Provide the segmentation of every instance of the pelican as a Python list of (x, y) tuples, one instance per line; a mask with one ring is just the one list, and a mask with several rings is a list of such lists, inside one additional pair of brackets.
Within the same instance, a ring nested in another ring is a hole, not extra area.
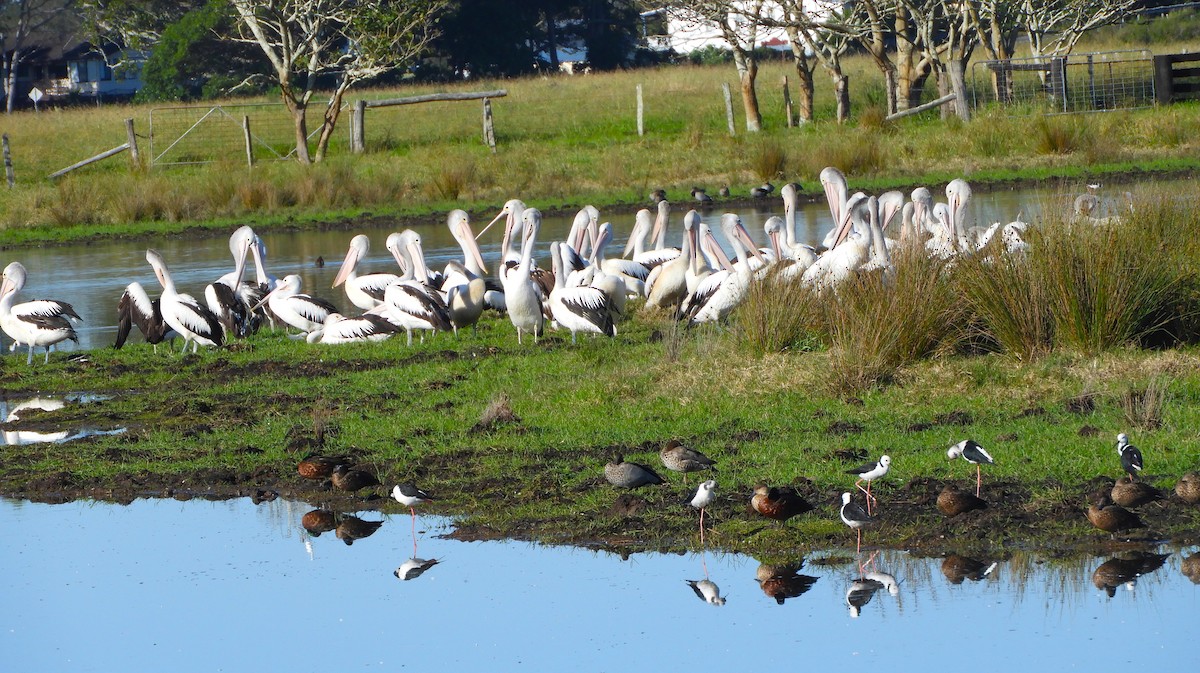
[[(649, 219), (650, 215), (648, 210), (639, 211), (635, 223), (635, 229), (628, 242), (622, 257), (628, 257), (632, 251), (632, 260), (648, 268), (651, 272), (660, 265), (679, 257), (683, 248), (668, 248), (664, 245), (669, 223), (670, 203), (664, 199), (657, 204), (658, 212), (651, 227)], [(644, 240), (648, 232), (654, 247), (648, 251), (644, 247)]]
[(369, 240), (366, 235), (358, 234), (351, 239), (349, 250), (333, 283), (333, 289), (344, 283), (347, 296), (354, 305), (363, 310), (372, 310), (383, 303), (385, 289), (401, 277), (390, 273), (375, 273), (358, 276), (356, 270), (357, 265), (369, 252)]
[(965, 234), (971, 227), (974, 221), (973, 213), (969, 209), (972, 193), (969, 185), (964, 179), (954, 179), (948, 183), (945, 190), (947, 198), (950, 217), (949, 224), (951, 239), (961, 252), (969, 249)]
[(165, 340), (172, 340), (179, 335), (164, 322), (160, 307), (160, 299), (152, 300), (142, 285), (135, 281), (127, 286), (118, 303), (118, 331), (114, 348), (118, 349), (122, 348), (133, 326), (136, 325), (142, 333), (146, 342), (152, 344), (157, 353), (157, 345)]
[[(255, 281), (243, 281), (239, 294), (243, 302), (248, 306), (253, 306), (257, 304), (278, 285), (279, 279), (265, 271), (265, 260), (267, 253), (267, 248), (261, 237), (256, 235), (250, 250), (255, 269)], [(275, 326), (275, 317), (267, 310), (261, 310), (255, 314), (259, 325), (263, 318), (267, 319), (273, 330)]]
[(451, 331), (452, 326), (447, 308), (440, 295), (425, 281), (428, 277), (418, 234), (411, 230), (389, 235), (387, 247), (405, 269), (405, 274), (385, 289), (383, 304), (370, 311), (381, 315), (396, 325), (406, 330), (408, 343), (411, 347), (413, 330)]
[(518, 222), (523, 222), (523, 214), (526, 208), (525, 204), (520, 199), (509, 199), (504, 205), (499, 213), (476, 236), (476, 240), (480, 237), (502, 217), (506, 218), (504, 234), (502, 238), (500, 268), (499, 273), (502, 278), (508, 271), (508, 262), (520, 262), (521, 254), (513, 249), (512, 230)]
[(304, 336), (324, 325), (329, 315), (338, 310), (328, 301), (305, 294), (300, 294), (301, 278), (295, 274), (289, 274), (280, 281), (276, 288), (263, 297), (253, 309), (257, 310), (265, 304), (275, 316), (288, 325), (297, 328)]
[(223, 328), (236, 337), (243, 338), (252, 332), (251, 315), (249, 307), (240, 297), (247, 255), (256, 242), (256, 235), (250, 226), (241, 226), (229, 238), (229, 247), (236, 263), (233, 271), (222, 276), (217, 281), (205, 287), (205, 298), (208, 309), (217, 316)]
[(571, 331), (572, 344), (576, 344), (576, 336), (578, 331), (592, 332), (609, 336), (616, 336), (610, 297), (603, 290), (593, 287), (567, 287), (563, 266), (561, 245), (555, 241), (551, 246), (551, 254), (555, 272), (556, 284), (549, 297), (549, 307), (554, 320), (561, 326)]
[(856, 193), (846, 204), (845, 219), (837, 229), (833, 247), (825, 252), (803, 273), (802, 280), (805, 284), (821, 289), (835, 286), (847, 278), (867, 260), (870, 253), (871, 234), (869, 226), (861, 220), (867, 199), (862, 193)]
[(82, 320), (69, 303), (53, 300), (37, 300), (15, 304), (16, 293), (24, 287), (26, 280), (26, 269), (18, 262), (12, 262), (4, 270), (0, 284), (0, 328), (14, 340), (14, 348), (19, 344), (28, 346), (27, 364), (31, 365), (34, 348), (42, 345), (46, 350), (44, 363), (48, 363), (48, 358), (50, 347), (65, 340), (79, 341), (77, 335), (71, 323), (71, 319)]
[[(475, 325), (480, 317), (485, 305), (486, 285), (484, 280), (479, 277), (473, 277), (466, 283), (453, 286), (448, 290), (446, 302), (454, 332), (456, 336), (459, 328)], [(458, 273), (466, 277), (471, 273), (456, 260), (451, 260), (446, 267), (446, 271), (448, 278), (451, 273)]]
[(704, 322), (713, 322), (722, 320), (742, 301), (749, 287), (752, 272), (751, 263), (751, 255), (762, 262), (762, 257), (754, 246), (739, 217), (732, 213), (727, 213), (722, 216), (722, 230), (740, 260), (711, 296), (702, 305), (698, 306), (689, 320), (689, 325)]
[(843, 173), (835, 167), (827, 167), (820, 172), (820, 181), (826, 195), (834, 226), (832, 230), (827, 234), (823, 242), (824, 248), (831, 249), (836, 243), (836, 234), (840, 224), (848, 219), (847, 204), (849, 195), (847, 182)]
[(815, 250), (811, 246), (799, 243), (796, 236), (797, 216), (799, 197), (796, 185), (792, 183), (786, 183), (781, 189), (781, 193), (784, 203), (784, 227), (785, 243), (781, 250), (781, 261), (785, 258), (794, 260), (802, 264), (805, 269), (813, 263), (817, 257)]
[(322, 326), (309, 332), (306, 339), (309, 343), (338, 344), (367, 341), (381, 341), (387, 339), (400, 329), (382, 316), (366, 313), (356, 318), (348, 318), (336, 312), (328, 314)]
[(541, 293), (532, 278), (533, 250), (541, 223), (541, 213), (538, 209), (531, 208), (523, 210), (524, 240), (520, 261), (516, 266), (508, 270), (501, 278), (504, 288), (509, 317), (517, 331), (519, 345), (522, 341), (522, 333), (527, 332), (532, 333), (535, 343), (543, 328), (544, 318), (542, 308)]
[(681, 255), (657, 266), (648, 280), (646, 308), (650, 309), (674, 306), (677, 310), (687, 296), (687, 273), (691, 266), (695, 247), (700, 216), (697, 211), (691, 210), (684, 216), (684, 234), (681, 244)]
[(468, 214), (459, 208), (450, 212), (447, 218), (447, 225), (453, 237), (459, 244), (463, 252), (463, 262), (453, 260), (447, 264), (443, 273), (443, 281), (440, 290), (448, 293), (452, 287), (468, 284), (473, 278), (483, 278), (489, 273), (470, 226)]
[(193, 353), (197, 352), (199, 344), (218, 347), (224, 344), (224, 332), (216, 314), (198, 302), (190, 295), (177, 292), (175, 285), (160, 254), (152, 249), (147, 249), (146, 257), (163, 288), (160, 300), (160, 308), (164, 321), (177, 333), (185, 339), (181, 353), (185, 352), (189, 341), (193, 346)]

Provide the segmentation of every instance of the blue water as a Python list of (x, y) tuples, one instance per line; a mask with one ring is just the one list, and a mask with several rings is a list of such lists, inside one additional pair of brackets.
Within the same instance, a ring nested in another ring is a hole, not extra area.
[[(758, 587), (754, 558), (730, 554), (634, 554), (626, 560), (608, 553), (514, 542), (461, 542), (441, 537), (452, 530), (451, 520), (421, 516), (417, 522), (418, 556), (441, 561), (413, 580), (401, 581), (392, 572), (414, 553), (409, 515), (360, 512), (361, 519), (384, 522), (377, 532), (347, 547), (332, 531), (312, 538), (298, 524), (309, 505), (279, 501), (256, 505), (245, 499), (221, 502), (142, 500), (126, 506), (84, 502), (53, 506), (0, 499), (0, 598), (0, 671), (168, 671), (537, 670), (607, 671), (750, 670), (763, 667), (831, 671), (863, 666), (905, 670), (950, 666), (972, 671), (1084, 669), (1111, 670), (1124, 664), (1181, 671), (1189, 664), (1200, 591), (1178, 568), (1195, 549), (1164, 549), (1166, 565), (1109, 596), (1090, 580), (1102, 558), (1042, 563), (1037, 555), (1015, 554), (978, 581), (949, 582), (941, 560), (892, 551), (879, 553), (864, 569), (895, 576), (895, 594), (880, 588), (854, 618), (845, 597), (860, 570), (844, 551), (809, 554), (801, 573), (817, 578), (808, 592), (779, 605)], [(703, 580), (706, 571), (727, 601), (719, 607), (699, 600), (684, 580)]]

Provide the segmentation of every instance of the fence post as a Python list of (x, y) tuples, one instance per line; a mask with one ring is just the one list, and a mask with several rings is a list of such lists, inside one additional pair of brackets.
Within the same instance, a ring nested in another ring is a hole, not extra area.
[(1170, 55), (1155, 55), (1153, 59), (1154, 69), (1154, 90), (1156, 102), (1161, 105), (1167, 105), (1171, 103), (1173, 98), (1173, 84), (1172, 61)]
[(247, 160), (248, 168), (252, 168), (254, 163), (252, 137), (250, 129), (250, 121), (248, 115), (244, 115), (242, 124), (246, 156)]
[(644, 137), (644, 112), (643, 89), (642, 85), (640, 82), (636, 87), (637, 117), (637, 132), (639, 137)]
[(722, 88), (727, 120), (728, 131), (731, 136), (735, 136), (734, 112), (733, 114), (732, 100), (730, 88), (728, 83), (722, 83)]
[(134, 126), (134, 118), (127, 118), (125, 122), (132, 166), (136, 170), (140, 168), (140, 158)]
[(790, 94), (788, 79), (787, 75), (782, 76), (782, 88), (785, 111), (786, 122), (786, 126), (790, 128), (796, 125), (794, 117), (793, 104)]
[(355, 102), (351, 118), (351, 149), (353, 153), (359, 154), (365, 152), (365, 118), (366, 100), (359, 100)]
[(4, 133), (2, 137), (3, 159), (7, 183), (9, 189), (13, 188), (15, 184), (15, 179), (10, 149), (9, 138), (8, 134)]
[(494, 130), (494, 124), (491, 104), (489, 98), (485, 97), (483, 100), (483, 138), (485, 143), (491, 150), (494, 154), (496, 151), (496, 142)]

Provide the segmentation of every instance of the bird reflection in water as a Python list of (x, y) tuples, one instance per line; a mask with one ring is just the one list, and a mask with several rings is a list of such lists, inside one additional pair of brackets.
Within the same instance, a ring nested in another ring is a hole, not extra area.
[(342, 540), (347, 546), (351, 545), (357, 540), (371, 536), (383, 525), (383, 521), (367, 521), (351, 515), (345, 514), (340, 517), (335, 530), (336, 537)]
[[(887, 594), (899, 600), (899, 582), (895, 576), (877, 569), (874, 564), (877, 552), (870, 555), (869, 559), (858, 569), (863, 572), (859, 577), (852, 580), (846, 592), (845, 601), (851, 617), (856, 618), (860, 616), (862, 608), (869, 603), (878, 591), (885, 590)], [(868, 566), (871, 570), (867, 571)]]
[(960, 585), (966, 580), (980, 581), (991, 574), (997, 566), (996, 562), (989, 563), (973, 558), (952, 554), (944, 558), (941, 567), (942, 573), (951, 584)]
[[(20, 420), (24, 411), (53, 411), (61, 409), (66, 405), (65, 400), (59, 399), (34, 397), (16, 404), (9, 408), (0, 421), (4, 423), (14, 423)], [(13, 430), (5, 429), (3, 433), (4, 443), (8, 445), (22, 445), (35, 443), (64, 441), (70, 435), (70, 431), (60, 431), (44, 432), (33, 430)]]
[(1200, 553), (1196, 553), (1185, 559), (1181, 564), (1181, 572), (1195, 584), (1200, 584)]
[(407, 560), (398, 567), (393, 573), (394, 576), (403, 581), (415, 579), (420, 576), (430, 568), (439, 563), (439, 559), (422, 559), (413, 557)]
[(685, 580), (698, 598), (707, 603), (712, 605), (721, 606), (726, 603), (726, 597), (721, 596), (718, 586), (708, 578), (700, 580)]
[(775, 600), (777, 604), (783, 605), (786, 599), (799, 597), (811, 589), (818, 578), (813, 576), (799, 574), (799, 570), (803, 567), (803, 560), (794, 563), (778, 564), (760, 564), (756, 572), (756, 578), (764, 594)]
[(323, 533), (335, 530), (337, 526), (337, 521), (336, 514), (332, 511), (324, 509), (314, 509), (304, 514), (301, 519), (301, 524), (305, 531), (313, 537), (318, 537)]
[(1104, 590), (1109, 597), (1114, 597), (1117, 587), (1125, 585), (1128, 590), (1133, 590), (1137, 579), (1162, 567), (1169, 555), (1150, 552), (1133, 551), (1123, 553), (1104, 562), (1093, 572), (1092, 581), (1096, 588)]

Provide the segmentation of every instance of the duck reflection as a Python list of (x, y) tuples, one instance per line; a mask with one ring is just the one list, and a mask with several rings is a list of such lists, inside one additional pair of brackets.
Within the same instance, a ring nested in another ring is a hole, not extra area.
[(955, 554), (951, 554), (943, 559), (941, 571), (946, 578), (951, 584), (958, 585), (962, 584), (964, 580), (981, 581), (991, 573), (997, 566), (996, 562), (989, 563), (972, 558)]
[[(6, 410), (3, 416), (3, 423), (14, 423), (19, 421), (22, 413), (29, 410), (46, 411), (53, 411), (61, 409), (65, 406), (66, 402), (61, 399), (35, 397), (16, 404)], [(22, 445), (35, 443), (54, 442), (63, 440), (70, 436), (70, 431), (43, 432), (31, 430), (7, 430), (3, 431), (4, 443), (8, 445)]]
[(1200, 584), (1200, 553), (1196, 553), (1185, 559), (1181, 564), (1181, 572), (1194, 583)]
[(422, 559), (413, 557), (407, 560), (403, 563), (393, 572), (394, 576), (403, 581), (415, 579), (421, 575), (430, 568), (439, 563), (439, 559)]
[(799, 597), (811, 589), (818, 578), (813, 576), (799, 574), (799, 570), (803, 567), (803, 559), (795, 563), (775, 565), (771, 564), (760, 564), (756, 572), (756, 578), (764, 594), (775, 600), (777, 604), (783, 605), (786, 599)]
[(301, 519), (301, 526), (313, 537), (318, 537), (323, 533), (335, 530), (337, 526), (337, 521), (336, 514), (332, 511), (324, 509), (314, 509), (304, 514)]
[(367, 521), (348, 514), (340, 517), (334, 534), (348, 546), (351, 545), (357, 540), (371, 536), (383, 525), (383, 521)]
[(1114, 597), (1117, 587), (1125, 584), (1127, 589), (1132, 590), (1138, 578), (1155, 571), (1163, 565), (1170, 554), (1160, 554), (1149, 552), (1134, 551), (1123, 553), (1104, 562), (1093, 572), (1092, 581), (1096, 588), (1104, 590), (1108, 597)]
[(719, 606), (725, 605), (727, 599), (720, 595), (720, 588), (708, 578), (701, 580), (685, 580), (698, 598), (707, 603), (712, 605)]

